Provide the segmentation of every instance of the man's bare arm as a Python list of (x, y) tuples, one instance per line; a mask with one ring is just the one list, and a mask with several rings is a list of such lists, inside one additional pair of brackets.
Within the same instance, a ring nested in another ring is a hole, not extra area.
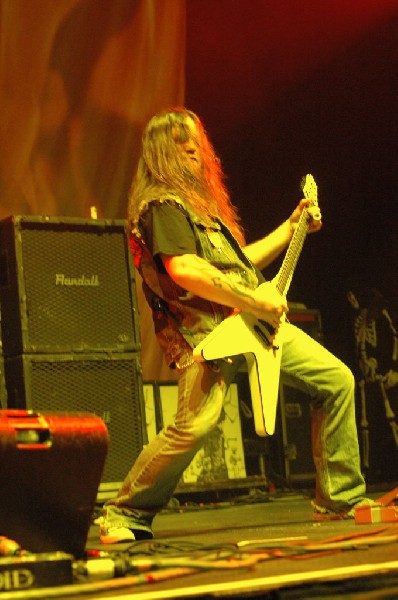
[(303, 198), (287, 220), (265, 237), (246, 246), (243, 250), (253, 264), (262, 270), (269, 266), (281, 253), (289, 244), (303, 210), (306, 208), (311, 219), (308, 224), (310, 233), (317, 231), (322, 227), (321, 213), (318, 206), (314, 206), (308, 207), (311, 200)]
[(194, 294), (211, 301), (242, 311), (248, 311), (278, 328), (282, 314), (287, 311), (286, 302), (273, 285), (266, 287), (261, 286), (254, 290), (234, 282), (218, 269), (203, 259), (193, 254), (172, 256), (161, 255), (162, 260), (169, 275), (179, 286)]

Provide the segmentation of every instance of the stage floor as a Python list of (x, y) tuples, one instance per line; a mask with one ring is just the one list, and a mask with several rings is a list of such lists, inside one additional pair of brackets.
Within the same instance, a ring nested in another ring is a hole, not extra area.
[[(88, 598), (149, 600), (172, 598), (284, 598), (336, 598), (343, 595), (345, 599), (369, 598), (398, 598), (398, 524), (388, 523), (356, 525), (354, 521), (342, 521), (314, 522), (309, 499), (296, 492), (268, 494), (258, 491), (247, 495), (211, 504), (195, 504), (166, 511), (157, 516), (154, 522), (155, 540), (104, 547), (99, 543), (97, 525), (91, 527), (87, 544), (87, 551), (105, 550), (109, 553), (112, 564), (127, 565), (130, 572), (121, 577), (99, 576), (97, 580), (44, 590), (25, 592), (24, 598)], [(4, 598), (22, 598), (15, 593), (5, 594)], [(383, 489), (380, 493), (372, 492), (374, 499), (387, 492)], [(100, 565), (100, 558), (93, 559), (96, 567)]]

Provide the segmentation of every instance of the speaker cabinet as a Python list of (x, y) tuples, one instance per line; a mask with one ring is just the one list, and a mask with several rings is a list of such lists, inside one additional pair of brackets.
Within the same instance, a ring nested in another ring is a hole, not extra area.
[(113, 352), (136, 352), (139, 348), (139, 330), (134, 278), (124, 221), (98, 220), (85, 220), (77, 218), (53, 218), (38, 216), (12, 216), (0, 222), (0, 298), (2, 309), (3, 352), (5, 356), (16, 356), (24, 353)]
[(5, 359), (5, 370), (8, 393), (8, 407), (15, 409), (30, 409), (36, 411), (82, 411), (95, 414), (101, 418), (108, 428), (110, 440), (108, 454), (103, 472), (100, 491), (105, 494), (107, 489), (111, 492), (118, 488), (146, 441), (146, 437), (141, 369), (138, 355), (133, 354), (97, 355), (28, 355), (24, 355)]

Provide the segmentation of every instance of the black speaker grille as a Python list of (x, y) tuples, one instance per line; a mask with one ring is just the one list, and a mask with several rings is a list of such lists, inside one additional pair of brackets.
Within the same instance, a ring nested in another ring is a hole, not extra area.
[(58, 355), (51, 356), (39, 355), (27, 355), (6, 359), (5, 363), (8, 392), (8, 407), (32, 409), (36, 411), (50, 411), (89, 412), (101, 417), (107, 426), (110, 439), (108, 455), (103, 474), (102, 483), (122, 481), (143, 447), (143, 423), (145, 423), (140, 363), (136, 355), (121, 354), (116, 357), (106, 359), (103, 355), (82, 357)]
[(125, 232), (124, 223), (84, 221), (78, 219), (66, 223), (56, 219), (44, 220), (17, 216), (13, 221), (7, 220), (0, 224), (2, 266), (1, 287), (3, 310), (4, 354), (10, 356), (35, 352), (52, 353), (104, 351), (136, 352), (139, 348), (138, 322), (134, 282)]

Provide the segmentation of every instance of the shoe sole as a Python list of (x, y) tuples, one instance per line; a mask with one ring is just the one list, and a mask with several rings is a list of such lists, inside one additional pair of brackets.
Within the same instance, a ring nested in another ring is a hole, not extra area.
[(347, 513), (343, 514), (337, 514), (339, 513), (334, 514), (330, 513), (313, 513), (313, 517), (314, 521), (320, 522), (321, 521), (333, 521), (350, 520), (354, 519), (354, 517)]
[(122, 536), (101, 535), (99, 536), (101, 543), (106, 544), (112, 544), (133, 542), (143, 540), (148, 540), (153, 539), (153, 535), (151, 532), (144, 530), (136, 530), (130, 532), (130, 535)]
[(106, 536), (100, 536), (100, 540), (102, 544), (111, 544), (124, 543), (128, 543), (128, 542), (132, 543), (136, 541), (134, 535), (131, 537), (127, 537), (127, 536), (122, 538), (118, 537)]

